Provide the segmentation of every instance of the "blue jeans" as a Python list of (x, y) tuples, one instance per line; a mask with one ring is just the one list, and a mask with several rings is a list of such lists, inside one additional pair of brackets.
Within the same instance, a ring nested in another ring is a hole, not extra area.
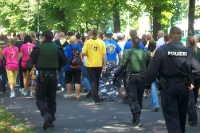
[(87, 70), (85, 66), (83, 66), (82, 71), (82, 82), (85, 87), (86, 91), (87, 91), (91, 90), (91, 86), (88, 75)]
[(91, 89), (91, 85), (88, 79), (89, 78), (82, 78), (82, 82), (85, 87), (85, 88), (86, 91), (90, 91)]
[(158, 107), (159, 109), (159, 102), (158, 98), (157, 89), (155, 82), (153, 82), (151, 86), (151, 91), (149, 99), (149, 107), (152, 109)]
[(62, 88), (65, 88), (65, 72), (64, 67), (61, 71), (57, 71), (57, 83), (61, 85)]

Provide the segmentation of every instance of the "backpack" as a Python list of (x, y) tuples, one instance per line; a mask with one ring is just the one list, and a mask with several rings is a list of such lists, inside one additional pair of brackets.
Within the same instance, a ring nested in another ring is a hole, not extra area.
[(73, 48), (70, 44), (69, 46), (71, 49), (72, 53), (73, 57), (72, 55), (72, 60), (70, 60), (70, 67), (76, 69), (78, 69), (82, 67), (83, 63), (81, 59), (80, 54), (81, 53), (79, 49), (79, 48), (78, 44), (76, 48)]

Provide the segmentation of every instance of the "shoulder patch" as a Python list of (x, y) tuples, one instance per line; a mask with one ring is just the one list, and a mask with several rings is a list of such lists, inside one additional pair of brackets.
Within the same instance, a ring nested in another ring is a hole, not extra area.
[(168, 56), (175, 56), (186, 57), (187, 56), (187, 52), (173, 51), (168, 51)]

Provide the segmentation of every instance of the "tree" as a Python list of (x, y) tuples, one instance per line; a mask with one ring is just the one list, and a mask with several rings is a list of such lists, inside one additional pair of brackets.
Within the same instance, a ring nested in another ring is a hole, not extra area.
[(177, 3), (181, 0), (167, 0), (163, 1), (157, 0), (150, 0), (152, 1), (146, 0), (141, 0), (141, 2), (144, 6), (144, 10), (142, 11), (148, 12), (150, 13), (153, 19), (153, 37), (156, 41), (157, 39), (157, 35), (158, 31), (162, 29), (162, 25), (168, 25), (169, 23), (166, 24), (166, 21), (170, 22), (168, 21), (171, 19), (172, 15), (176, 10), (176, 6), (178, 5)]
[(195, 0), (189, 0), (189, 6), (188, 21), (188, 36), (193, 36), (194, 34), (194, 26), (195, 12)]

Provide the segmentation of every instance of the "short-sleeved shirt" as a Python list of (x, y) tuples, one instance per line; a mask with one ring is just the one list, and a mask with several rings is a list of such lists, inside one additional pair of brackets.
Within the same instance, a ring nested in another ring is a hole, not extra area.
[(6, 63), (6, 70), (13, 70), (17, 71), (19, 69), (18, 60), (18, 53), (19, 55), (18, 51), (18, 47), (14, 46), (12, 47), (8, 47), (4, 48), (3, 53), (4, 57), (5, 55)]
[[(126, 42), (124, 46), (124, 51), (128, 49), (131, 49), (132, 48), (132, 44), (131, 40), (130, 40)], [(140, 44), (140, 49), (144, 49), (144, 45), (141, 41)]]
[[(68, 45), (67, 45), (64, 51), (65, 55), (67, 56), (68, 60), (72, 60), (73, 58), (72, 50), (69, 45), (71, 45), (73, 49), (74, 48), (78, 48), (81, 54), (82, 48), (77, 44), (70, 44)], [(64, 67), (65, 69), (65, 71), (74, 70), (81, 70), (81, 68), (79, 69), (75, 69), (70, 67), (70, 63), (68, 61), (68, 64)]]
[(104, 40), (105, 46), (106, 44), (106, 49), (107, 61), (116, 61), (117, 59), (117, 54), (121, 52), (121, 49), (117, 42), (113, 41), (115, 40), (108, 39), (106, 40)]
[(27, 67), (26, 63), (27, 61), (30, 57), (30, 53), (32, 52), (33, 48), (35, 45), (36, 44), (23, 44), (20, 49), (20, 53), (24, 54), (23, 55), (21, 65), (23, 68), (27, 68), (26, 65)]
[(86, 54), (87, 58), (86, 63), (86, 67), (102, 67), (103, 63), (102, 61), (103, 59), (103, 54), (106, 54), (106, 48), (105, 43), (101, 40), (97, 38), (98, 39), (93, 40), (95, 39), (90, 39), (87, 41), (86, 41), (82, 50), (82, 52)]

